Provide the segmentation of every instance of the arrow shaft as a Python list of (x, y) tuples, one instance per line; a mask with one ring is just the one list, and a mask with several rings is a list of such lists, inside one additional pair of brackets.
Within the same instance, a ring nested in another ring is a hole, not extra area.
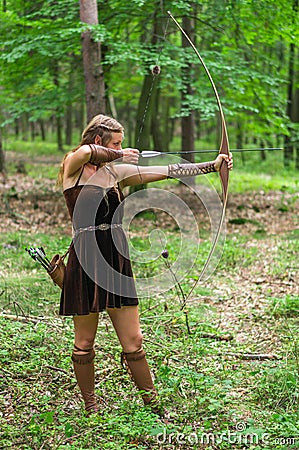
[[(205, 150), (183, 151), (172, 151), (168, 152), (148, 151), (142, 151), (141, 154), (142, 157), (153, 157), (163, 155), (174, 155), (179, 154), (177, 155), (188, 154), (208, 153), (212, 153), (219, 152), (219, 150), (212, 149), (210, 150)], [(232, 149), (232, 152), (236, 153), (237, 152), (245, 152), (266, 151), (274, 151), (283, 150), (283, 148), (254, 148), (250, 149)]]

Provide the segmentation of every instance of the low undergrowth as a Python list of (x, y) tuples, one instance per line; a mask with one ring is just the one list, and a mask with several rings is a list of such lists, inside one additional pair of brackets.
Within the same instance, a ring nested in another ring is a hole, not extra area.
[[(154, 277), (154, 286), (150, 292), (140, 292), (140, 315), (145, 348), (162, 404), (170, 413), (172, 421), (166, 424), (143, 406), (139, 394), (120, 364), (120, 346), (107, 315), (101, 314), (96, 342), (96, 391), (101, 405), (99, 414), (88, 418), (84, 414), (70, 359), (73, 343), (72, 319), (57, 316), (60, 291), (50, 280), (46, 272), (33, 261), (25, 251), (28, 246), (43, 246), (50, 257), (57, 252), (64, 253), (69, 245), (71, 232), (60, 194), (53, 189), (53, 180), (59, 164), (60, 154), (54, 154), (56, 167), (46, 161), (48, 149), (44, 149), (37, 160), (23, 153), (26, 175), (15, 174), (17, 167), (11, 162), (13, 175), (9, 177), (3, 191), (1, 213), (0, 326), (2, 341), (0, 349), (0, 448), (22, 450), (184, 449), (299, 449), (298, 380), (299, 369), (298, 338), (299, 325), (298, 318), (299, 283), (298, 276), (298, 178), (294, 171), (284, 174), (279, 154), (258, 165), (258, 157), (250, 154), (244, 163), (238, 154), (235, 159), (235, 170), (231, 178), (225, 242), (221, 242), (217, 269), (208, 280), (199, 283), (189, 296), (210, 250), (209, 223), (200, 207), (195, 206), (195, 214), (200, 227), (196, 255), (187, 230), (183, 243), (176, 224), (164, 214), (149, 211), (135, 218), (130, 229), (131, 244), (137, 255), (133, 262), (136, 279)], [(175, 262), (179, 253), (184, 271), (180, 279), (180, 290), (173, 281), (171, 290), (164, 290), (162, 280), (167, 268)], [(176, 185), (175, 190), (189, 204), (194, 204), (194, 196)], [(157, 227), (164, 233), (151, 241), (148, 233)], [(138, 259), (138, 255), (146, 254), (153, 249), (156, 253), (153, 259)], [(168, 259), (161, 257), (162, 250), (168, 250)], [(168, 184), (164, 182), (159, 185), (167, 189)], [(32, 182), (29, 174), (36, 176)]]
[[(50, 254), (68, 246), (69, 237), (56, 234), (32, 234), (25, 232), (1, 234), (2, 255), (1, 310), (0, 326), (2, 338), (0, 383), (1, 401), (0, 448), (21, 449), (191, 449), (269, 448), (282, 449), (298, 448), (299, 419), (298, 412), (298, 293), (286, 269), (296, 263), (296, 250), (291, 245), (293, 234), (285, 235), (280, 244), (284, 251), (272, 252), (264, 250), (277, 244), (275, 237), (228, 236), (224, 255), (217, 272), (210, 280), (197, 286), (183, 311), (176, 289), (143, 299), (140, 303), (140, 315), (147, 355), (162, 403), (171, 414), (172, 422), (166, 425), (143, 406), (140, 397), (119, 362), (120, 346), (106, 314), (101, 315), (96, 344), (96, 391), (101, 402), (100, 414), (89, 418), (85, 417), (70, 361), (73, 338), (71, 318), (58, 318), (59, 289), (53, 285), (48, 276), (26, 253), (24, 248), (29, 245), (43, 245)], [(181, 286), (186, 295), (195, 280), (191, 276)], [(175, 230), (171, 241), (171, 252), (177, 252)], [(271, 253), (271, 264), (260, 266), (258, 262), (267, 261)], [(265, 280), (263, 285), (256, 279), (257, 273)], [(163, 264), (163, 259), (158, 257), (157, 264)], [(244, 278), (240, 278), (240, 264)], [(195, 264), (203, 263), (200, 257)], [(277, 289), (272, 286), (279, 281)], [(249, 239), (251, 244), (247, 252)]]

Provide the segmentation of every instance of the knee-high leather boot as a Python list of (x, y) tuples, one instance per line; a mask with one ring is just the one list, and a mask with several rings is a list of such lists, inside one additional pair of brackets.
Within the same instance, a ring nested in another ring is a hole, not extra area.
[(144, 350), (141, 348), (137, 351), (130, 353), (121, 352), (121, 362), (123, 367), (126, 368), (133, 381), (134, 381), (139, 391), (143, 391), (142, 396), (144, 404), (152, 407), (153, 411), (158, 412), (159, 407), (158, 406), (157, 393), (155, 388), (153, 382), (149, 367), (146, 359)]
[(83, 399), (85, 404), (85, 408), (88, 413), (94, 413), (98, 411), (98, 409), (94, 391), (95, 382), (94, 369), (94, 362), (95, 352), (93, 348), (88, 350), (82, 350), (75, 346), (72, 356), (73, 365), (78, 385), (81, 391)]

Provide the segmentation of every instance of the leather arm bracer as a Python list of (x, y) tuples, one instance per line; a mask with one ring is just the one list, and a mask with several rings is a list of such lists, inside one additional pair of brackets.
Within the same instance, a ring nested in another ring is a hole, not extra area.
[(123, 157), (123, 153), (122, 150), (115, 150), (97, 145), (90, 145), (91, 153), (90, 157), (89, 162), (90, 163), (97, 166), (103, 163), (111, 162), (112, 161), (117, 159), (121, 159)]
[(193, 163), (187, 164), (189, 163), (183, 164), (179, 163), (170, 165), (168, 165), (168, 178), (179, 178), (207, 174), (212, 172), (216, 172), (215, 166), (215, 162), (206, 162), (204, 163)]

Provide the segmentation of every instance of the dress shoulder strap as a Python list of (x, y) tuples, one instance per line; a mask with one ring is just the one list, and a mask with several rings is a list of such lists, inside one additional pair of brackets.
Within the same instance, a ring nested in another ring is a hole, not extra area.
[(75, 187), (77, 187), (81, 178), (84, 168), (84, 165), (83, 165), (78, 178), (74, 186)]

